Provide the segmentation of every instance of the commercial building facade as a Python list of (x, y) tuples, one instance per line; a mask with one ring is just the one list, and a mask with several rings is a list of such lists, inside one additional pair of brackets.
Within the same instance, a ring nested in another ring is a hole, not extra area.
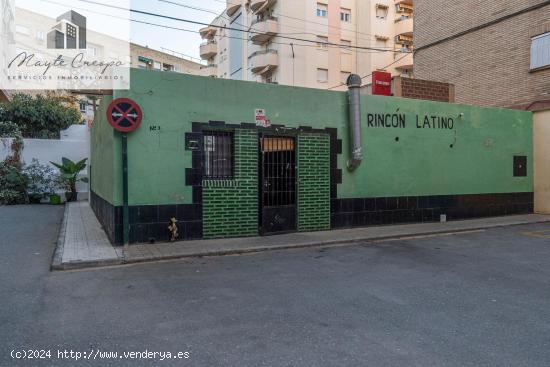
[(535, 120), (535, 169), (537, 173), (535, 183), (535, 205), (537, 212), (550, 213), (550, 190), (547, 179), (550, 175), (550, 157), (547, 151), (547, 143), (550, 138), (550, 39), (550, 2), (541, 0), (507, 1), (469, 0), (450, 2), (423, 0), (415, 0), (415, 25), (414, 34), (416, 46), (414, 64), (416, 77), (454, 84), (456, 102), (487, 106), (498, 106), (533, 111)]
[[(172, 217), (177, 219), (181, 239), (246, 236), (294, 231), (309, 231), (371, 225), (439, 221), (444, 214), (448, 220), (533, 212), (533, 124), (531, 114), (524, 111), (486, 108), (401, 98), (363, 95), (356, 99), (362, 111), (357, 120), (350, 121), (348, 93), (174, 74), (168, 82), (158, 73), (133, 69), (131, 74), (133, 86), (131, 91), (115, 91), (103, 100), (92, 130), (91, 179), (91, 205), (113, 242), (122, 243), (122, 184), (121, 135), (107, 123), (106, 108), (113, 98), (131, 98), (141, 106), (143, 121), (138, 129), (128, 135), (128, 183), (130, 243), (169, 240), (168, 225)], [(359, 146), (363, 152), (363, 162), (349, 155), (356, 140), (350, 137), (351, 125), (359, 127)], [(258, 119), (258, 110), (262, 110), (264, 118)]]
[(208, 62), (209, 75), (222, 78), (325, 89), (345, 89), (345, 81), (352, 72), (366, 77), (364, 81), (368, 84), (371, 71), (383, 69), (395, 75), (412, 76), (413, 24), (413, 0), (323, 0), (227, 0), (227, 10), (214, 20), (210, 26), (202, 29), (201, 34), (205, 41), (200, 50), (201, 57)]

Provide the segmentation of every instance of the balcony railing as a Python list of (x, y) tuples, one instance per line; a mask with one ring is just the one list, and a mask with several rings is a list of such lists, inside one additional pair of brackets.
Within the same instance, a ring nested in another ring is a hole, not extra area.
[(217, 46), (216, 42), (206, 42), (208, 43), (203, 43), (200, 47), (200, 54), (201, 58), (207, 60), (211, 58), (217, 54)]
[(202, 38), (205, 39), (212, 39), (215, 35), (217, 31), (217, 28), (213, 26), (208, 26), (199, 30), (199, 32)]
[(251, 72), (258, 74), (263, 74), (274, 69), (278, 67), (278, 51), (273, 49), (266, 50), (253, 52), (249, 57), (249, 61), (251, 66)]
[(404, 54), (402, 54), (396, 53), (395, 56), (398, 61), (394, 64), (391, 66), (395, 68), (395, 69), (403, 71), (404, 70), (413, 70), (413, 55), (412, 53), (404, 57)]
[(407, 35), (412, 36), (414, 28), (413, 19), (412, 17), (402, 17), (395, 20), (395, 34), (398, 35)]
[(217, 64), (209, 64), (200, 68), (203, 72), (203, 75), (206, 76), (213, 77), (217, 77)]
[(278, 1), (276, 0), (251, 0), (250, 3), (250, 7), (253, 12), (257, 13), (261, 12), (266, 9), (273, 5)]
[(241, 6), (241, 0), (227, 0), (226, 14), (231, 17), (232, 16), (236, 13)]
[(264, 44), (277, 34), (278, 30), (278, 22), (277, 18), (273, 17), (266, 17), (266, 18), (254, 20), (251, 25), (250, 32), (251, 36), (249, 37), (254, 44), (259, 45)]

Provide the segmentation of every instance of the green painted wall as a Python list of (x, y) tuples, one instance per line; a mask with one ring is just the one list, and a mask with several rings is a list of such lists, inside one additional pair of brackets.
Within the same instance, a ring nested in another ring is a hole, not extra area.
[[(343, 183), (337, 187), (339, 197), (360, 197), (521, 192), (533, 192), (532, 157), (532, 114), (527, 112), (376, 96), (362, 96), (363, 120), (362, 133), (365, 161), (353, 174), (346, 170), (346, 162), (349, 157), (347, 97), (345, 92), (325, 91), (192, 76), (180, 74), (132, 70), (132, 91), (115, 91), (114, 97), (129, 97), (140, 103), (144, 112), (143, 126), (129, 137), (130, 205), (192, 203), (192, 189), (185, 185), (185, 168), (191, 167), (191, 155), (184, 147), (185, 132), (191, 131), (191, 123), (217, 120), (229, 123), (253, 122), (255, 108), (264, 108), (272, 124), (283, 124), (290, 127), (311, 126), (319, 128), (332, 127), (338, 129), (338, 137), (343, 140), (343, 154), (338, 157), (338, 167), (343, 169)], [(115, 188), (110, 197), (103, 197), (116, 205), (121, 205), (121, 173), (119, 139), (116, 135), (113, 141), (105, 139), (104, 144), (94, 145), (92, 157), (99, 154), (96, 150), (111, 149), (113, 153), (113, 171), (105, 173), (105, 182), (112, 180)], [(367, 128), (366, 113), (397, 113), (406, 115), (406, 128)], [(437, 115), (455, 118), (455, 130), (417, 129), (414, 123), (417, 115)], [(515, 154), (528, 156), (529, 175), (525, 178), (512, 178), (512, 158)], [(103, 128), (107, 123), (103, 112), (94, 129), (94, 134), (104, 134)], [(100, 190), (108, 196), (106, 185), (96, 181)], [(101, 171), (110, 169), (108, 163)]]
[[(115, 171), (115, 152), (120, 144), (117, 144), (116, 134), (110, 125), (102, 119), (93, 125), (91, 137), (91, 152), (90, 165), (91, 173), (90, 175), (92, 188), (95, 193), (107, 201), (112, 202), (114, 195), (116, 178)], [(112, 99), (107, 95), (104, 100), (97, 110), (97, 114), (101, 117), (105, 115), (105, 110), (107, 105)]]
[(298, 135), (298, 157), (297, 161), (298, 165), (297, 177), (298, 187), (297, 195), (298, 203), (298, 216), (297, 225), (299, 231), (303, 231), (326, 230), (330, 229), (330, 140), (328, 134), (317, 134), (303, 133)]
[(257, 174), (258, 164), (258, 134), (256, 130), (242, 129), (236, 129), (234, 133), (234, 151), (235, 167), (233, 180), (203, 180), (203, 238), (209, 238), (254, 235), (258, 235), (258, 178)]

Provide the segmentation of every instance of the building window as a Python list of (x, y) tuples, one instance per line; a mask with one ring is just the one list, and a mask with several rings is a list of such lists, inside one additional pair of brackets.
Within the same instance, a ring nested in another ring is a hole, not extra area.
[(88, 106), (87, 102), (83, 101), (79, 103), (79, 108), (81, 113), (86, 113), (87, 111), (87, 104)]
[(327, 83), (328, 81), (328, 69), (318, 68), (317, 71), (317, 81), (321, 83)]
[(317, 36), (317, 47), (320, 49), (326, 50), (328, 47), (328, 37), (321, 36)]
[(41, 43), (42, 42), (44, 41), (45, 36), (44, 32), (40, 31), (37, 31), (36, 33), (36, 37), (37, 41)]
[(550, 31), (541, 35), (532, 38), (531, 45), (531, 58), (530, 69), (533, 70), (541, 68), (550, 66)]
[(320, 17), (326, 18), (328, 15), (328, 6), (327, 4), (317, 3), (317, 16)]
[(163, 71), (170, 72), (176, 71), (175, 70), (175, 69), (174, 65), (163, 63)]
[(348, 53), (352, 51), (351, 45), (352, 47), (352, 42), (349, 40), (341, 40), (341, 47), (343, 52)]
[(344, 22), (351, 22), (351, 11), (350, 9), (346, 9), (342, 8), (340, 13), (341, 21)]
[(154, 69), (157, 70), (161, 70), (161, 63), (156, 61), (153, 64)]
[(94, 47), (91, 46), (87, 48), (87, 54), (91, 56), (97, 56), (97, 49)]
[(389, 9), (390, 8), (386, 5), (381, 4), (377, 4), (376, 9), (376, 18), (381, 19), (386, 19), (388, 15)]
[(233, 174), (234, 159), (233, 152), (233, 133), (225, 131), (205, 131), (203, 134), (204, 171), (204, 179), (233, 179)]
[(346, 84), (348, 79), (351, 74), (352, 73), (348, 72), (342, 71), (341, 74), (341, 83)]

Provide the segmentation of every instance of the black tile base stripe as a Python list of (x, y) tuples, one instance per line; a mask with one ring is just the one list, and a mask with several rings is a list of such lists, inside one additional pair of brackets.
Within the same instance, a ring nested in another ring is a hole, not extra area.
[[(202, 204), (181, 204), (177, 205), (155, 205), (129, 206), (130, 222), (130, 243), (165, 242), (170, 240), (170, 234), (168, 227), (170, 223), (170, 219), (175, 217), (178, 221), (179, 240), (185, 240), (198, 239), (202, 238)], [(100, 223), (103, 227), (111, 243), (118, 245), (122, 245), (122, 236), (123, 232), (122, 223), (122, 206), (114, 206), (91, 191), (91, 197), (90, 204)]]
[(448, 220), (456, 220), (520, 214), (529, 214), (533, 213), (534, 196), (532, 192), (522, 193), (454, 195), (421, 196), (389, 197), (342, 199), (331, 199), (331, 228), (345, 228), (375, 225), (432, 222), (440, 221), (440, 215), (446, 215)]
[(90, 191), (90, 205), (111, 243), (122, 243), (122, 232), (117, 232), (117, 222), (118, 218), (121, 218), (122, 212), (121, 208), (118, 209), (95, 193), (96, 192)]

